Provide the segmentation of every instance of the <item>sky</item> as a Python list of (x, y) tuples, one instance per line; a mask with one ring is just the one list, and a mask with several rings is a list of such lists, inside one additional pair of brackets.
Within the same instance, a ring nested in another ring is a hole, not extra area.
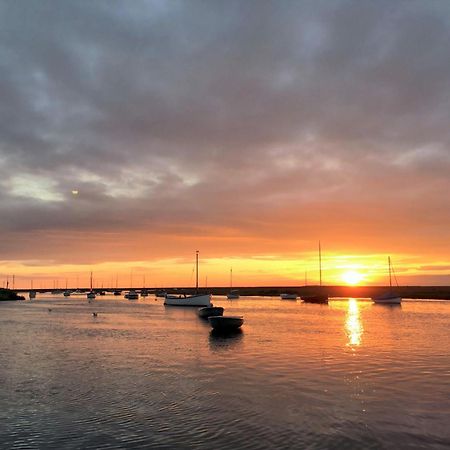
[(344, 284), (347, 272), (355, 272), (364, 284), (386, 284), (387, 256), (391, 255), (400, 285), (450, 285), (450, 3), (446, 1), (338, 1), (154, 1), (72, 0), (24, 2), (0, 0), (0, 282), (15, 274), (15, 287), (61, 285), (87, 285), (91, 269), (97, 284), (146, 284), (150, 286), (192, 285), (195, 250), (200, 250), (200, 284), (229, 285), (232, 266), (234, 285), (297, 285), (318, 283), (318, 240), (322, 245), (324, 284)]

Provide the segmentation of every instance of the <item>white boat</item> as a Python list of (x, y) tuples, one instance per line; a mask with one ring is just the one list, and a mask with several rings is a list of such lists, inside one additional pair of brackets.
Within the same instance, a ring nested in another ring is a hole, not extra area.
[(198, 293), (198, 256), (199, 252), (196, 250), (196, 294), (190, 295), (185, 294), (177, 295), (166, 294), (165, 298), (164, 305), (171, 306), (186, 306), (207, 307), (212, 306), (211, 301), (211, 294), (202, 294)]
[(282, 293), (281, 295), (280, 293), (280, 298), (284, 300), (296, 300), (298, 296), (294, 293)]
[(205, 294), (183, 295), (172, 295), (168, 294), (165, 298), (164, 305), (173, 306), (188, 306), (203, 307), (207, 307), (211, 306), (211, 294)]
[[(389, 276), (390, 286), (391, 290), (380, 295), (376, 296), (372, 298), (373, 302), (377, 304), (383, 304), (398, 305), (402, 303), (402, 298), (396, 294), (392, 292), (392, 272), (393, 272), (390, 255), (388, 258)], [(397, 285), (398, 288), (398, 282)]]

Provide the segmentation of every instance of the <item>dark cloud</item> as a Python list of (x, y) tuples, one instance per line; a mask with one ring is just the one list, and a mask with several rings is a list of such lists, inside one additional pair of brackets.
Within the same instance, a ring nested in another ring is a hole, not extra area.
[[(10, 239), (0, 251), (32, 258), (37, 239), (72, 243), (66, 233), (83, 233), (90, 246), (104, 232), (113, 233), (116, 239), (133, 241), (129, 233), (146, 233), (155, 240), (165, 236), (222, 236), (226, 228), (237, 246), (241, 236), (256, 236), (271, 247), (296, 233), (310, 240), (325, 234), (341, 245), (370, 246), (383, 231), (387, 246), (430, 243), (434, 250), (448, 251), (450, 141), (448, 114), (450, 103), (450, 9), (447, 2), (381, 1), (293, 1), (167, 2), (55, 1), (22, 2), (4, 1), (0, 3), (0, 171), (1, 200), (0, 227), (5, 236), (26, 237), (29, 246)], [(75, 199), (71, 193), (74, 188), (81, 192)], [(82, 239), (75, 248), (83, 249)]]

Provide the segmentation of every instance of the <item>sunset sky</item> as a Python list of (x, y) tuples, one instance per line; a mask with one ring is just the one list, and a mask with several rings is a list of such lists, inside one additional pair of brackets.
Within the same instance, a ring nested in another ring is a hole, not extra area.
[(53, 287), (55, 283), (87, 286), (91, 269), (97, 283), (142, 284), (144, 275), (148, 286), (192, 285), (195, 250), (201, 251), (201, 285), (228, 285), (231, 266), (235, 285), (299, 285), (318, 282), (318, 240), (322, 243), (324, 284), (344, 284), (349, 271), (357, 274), (363, 284), (387, 284), (387, 255), (391, 255), (400, 284), (450, 285), (450, 1), (263, 1), (66, 1), (10, 1), (0, 1), (0, 282), (14, 274), (16, 287)]

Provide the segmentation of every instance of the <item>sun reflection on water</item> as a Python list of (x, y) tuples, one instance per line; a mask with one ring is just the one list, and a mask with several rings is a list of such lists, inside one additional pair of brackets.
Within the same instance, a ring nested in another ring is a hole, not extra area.
[(354, 347), (361, 345), (361, 340), (363, 332), (363, 328), (360, 313), (359, 305), (356, 299), (350, 298), (348, 302), (347, 316), (346, 317), (345, 328), (348, 339), (347, 346)]

